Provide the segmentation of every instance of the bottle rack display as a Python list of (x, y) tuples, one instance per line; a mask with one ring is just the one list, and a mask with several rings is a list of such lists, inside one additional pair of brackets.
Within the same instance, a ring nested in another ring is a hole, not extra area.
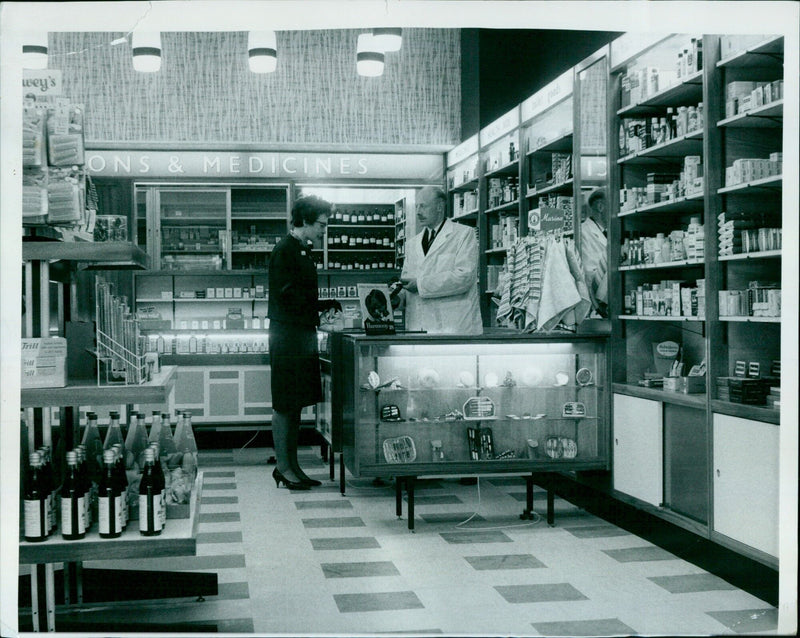
[[(656, 38), (631, 51), (620, 37), (617, 60), (612, 42), (612, 111), (618, 137), (611, 141), (611, 243), (612, 335), (610, 355), (614, 372), (615, 494), (678, 524), (769, 565), (777, 565), (777, 436), (771, 436), (780, 419), (780, 337), (783, 38), (771, 36), (696, 36), (683, 34)], [(732, 459), (741, 458), (743, 442), (759, 436), (769, 448), (761, 456), (764, 472), (747, 485), (737, 479)], [(748, 495), (766, 501), (765, 518), (751, 521), (760, 533), (750, 535), (731, 503)], [(644, 445), (638, 457), (649, 462), (630, 461), (632, 449)], [(652, 482), (654, 467), (664, 482)], [(693, 480), (686, 481), (689, 456)]]
[(335, 373), (347, 375), (343, 400), (345, 465), (356, 476), (409, 476), (439, 474), (522, 473), (607, 467), (607, 446), (604, 345), (602, 339), (580, 338), (567, 342), (554, 338), (479, 338), (465, 342), (442, 337), (406, 336), (367, 339), (354, 335), (336, 335), (343, 340), (341, 361), (332, 361)]
[(318, 269), (351, 271), (386, 270), (395, 268), (396, 239), (397, 227), (395, 211), (395, 205), (361, 205), (337, 204), (328, 223), (324, 249), (316, 251)]

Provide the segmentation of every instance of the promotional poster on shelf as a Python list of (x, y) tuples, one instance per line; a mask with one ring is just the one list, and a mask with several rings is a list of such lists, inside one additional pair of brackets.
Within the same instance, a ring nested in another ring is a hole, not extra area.
[(390, 296), (391, 291), (388, 285), (372, 284), (358, 284), (358, 294), (365, 332), (369, 335), (390, 335), (395, 334), (395, 326)]

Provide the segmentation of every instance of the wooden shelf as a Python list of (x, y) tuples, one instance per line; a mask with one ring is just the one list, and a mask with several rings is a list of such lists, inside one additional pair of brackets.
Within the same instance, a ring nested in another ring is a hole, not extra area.
[(718, 194), (732, 193), (746, 191), (750, 189), (759, 189), (778, 190), (782, 189), (782, 175), (763, 178), (759, 180), (728, 186), (718, 189)]
[(782, 67), (783, 63), (784, 39), (783, 35), (776, 37), (771, 37), (743, 51), (738, 52), (728, 57), (717, 62), (717, 67), (737, 68), (758, 67)]
[(451, 193), (466, 192), (474, 190), (479, 187), (479, 181), (478, 177), (458, 185), (456, 185), (449, 189), (450, 194)]
[(68, 242), (46, 241), (25, 241), (22, 248), (23, 260), (28, 261), (76, 261), (81, 269), (146, 269), (148, 256), (142, 249), (135, 245), (127, 242)]
[(781, 317), (771, 317), (749, 316), (720, 316), (718, 321), (731, 322), (754, 323), (781, 323)]
[(717, 257), (719, 261), (737, 261), (759, 259), (782, 258), (782, 250), (770, 250), (768, 251), (763, 251), (744, 253), (740, 253), (731, 255), (721, 256)]
[(177, 303), (202, 303), (239, 302), (243, 302), (248, 303), (257, 299), (253, 297), (229, 297), (197, 298), (183, 298), (175, 297), (171, 300)]
[(451, 220), (456, 221), (475, 218), (479, 211), (476, 209), (460, 215), (452, 217)]
[(368, 223), (360, 224), (348, 223), (336, 224), (328, 223), (328, 229), (335, 228), (376, 228), (393, 229), (396, 224), (391, 222), (385, 223)]
[(317, 274), (327, 276), (349, 276), (380, 275), (395, 274), (399, 272), (400, 268), (388, 268), (386, 269), (352, 270), (332, 269), (317, 269)]
[(255, 275), (259, 275), (266, 276), (269, 272), (265, 269), (250, 269), (228, 270), (210, 270), (206, 269), (190, 270), (176, 270), (153, 270), (134, 273), (136, 277), (170, 277), (174, 276), (183, 277), (197, 277), (201, 278), (210, 277), (251, 277)]
[(498, 176), (507, 175), (516, 175), (518, 172), (518, 168), (519, 160), (514, 160), (514, 161), (494, 169), (486, 171), (485, 176), (487, 178)]
[(485, 214), (500, 212), (507, 210), (511, 210), (519, 205), (519, 199), (507, 202), (497, 206), (490, 208), (485, 211)]
[(497, 247), (499, 248), (494, 248), (486, 250), (485, 251), (486, 254), (504, 254), (508, 251), (508, 247)]
[(783, 99), (781, 99), (743, 113), (716, 122), (718, 127), (737, 128), (778, 128), (783, 126)]
[(705, 317), (695, 317), (679, 316), (675, 317), (671, 316), (655, 316), (623, 315), (619, 315), (619, 320), (650, 321), (681, 322), (701, 322), (705, 321)]
[(394, 248), (372, 248), (368, 247), (356, 248), (333, 248), (329, 246), (328, 248), (328, 252), (390, 252), (394, 253)]
[(683, 79), (680, 83), (669, 87), (635, 104), (624, 107), (617, 111), (617, 115), (621, 117), (630, 117), (649, 114), (656, 112), (666, 107), (673, 107), (702, 101), (702, 91), (703, 71), (701, 70)]
[(551, 141), (549, 141), (527, 152), (527, 155), (531, 155), (535, 153), (543, 152), (550, 153), (558, 152), (571, 153), (573, 149), (573, 132), (569, 132)]
[(681, 405), (702, 409), (706, 409), (707, 399), (706, 393), (698, 394), (686, 394), (678, 392), (665, 391), (659, 388), (650, 388), (628, 383), (612, 383), (612, 391), (619, 394), (658, 401), (665, 403)]
[(736, 403), (715, 399), (711, 400), (711, 408), (713, 412), (733, 416), (761, 421), (776, 424), (780, 424), (780, 410), (763, 406), (758, 406)]
[(668, 262), (656, 264), (644, 264), (624, 266), (620, 266), (618, 270), (621, 271), (646, 270), (686, 267), (690, 266), (705, 265), (705, 260), (679, 260), (681, 261)]
[(703, 129), (697, 129), (682, 136), (661, 144), (655, 145), (621, 158), (616, 161), (620, 164), (652, 163), (658, 161), (663, 158), (676, 158), (683, 159), (686, 155), (693, 154), (702, 154)]
[(574, 178), (567, 179), (568, 180), (539, 189), (528, 189), (526, 196), (528, 198), (537, 196), (541, 196), (552, 193), (563, 192), (572, 192), (574, 184)]
[(166, 249), (162, 248), (161, 252), (167, 254), (220, 254), (223, 252), (221, 248), (217, 247), (207, 247), (209, 248), (193, 249)]
[(285, 213), (279, 215), (267, 213), (263, 215), (251, 214), (237, 214), (232, 211), (231, 216), (231, 221), (243, 220), (244, 221), (253, 221), (288, 222), (288, 218)]
[(198, 472), (192, 492), (189, 517), (184, 519), (167, 519), (165, 528), (159, 536), (142, 536), (138, 530), (138, 520), (131, 518), (127, 528), (120, 537), (113, 539), (101, 539), (97, 531), (97, 521), (84, 539), (69, 541), (63, 540), (58, 533), (44, 541), (32, 543), (20, 540), (19, 547), (19, 564), (37, 564), (96, 560), (100, 558), (112, 560), (173, 556), (195, 555), (203, 484), (203, 472)]
[(662, 213), (688, 213), (703, 209), (703, 193), (691, 195), (664, 202), (660, 202), (628, 210), (620, 211), (618, 217), (655, 212)]
[(174, 385), (176, 368), (172, 366), (163, 366), (150, 382), (139, 385), (98, 386), (95, 379), (75, 381), (70, 380), (67, 386), (59, 388), (22, 388), (20, 407), (25, 408), (92, 405), (117, 405), (133, 403), (155, 404), (166, 403)]

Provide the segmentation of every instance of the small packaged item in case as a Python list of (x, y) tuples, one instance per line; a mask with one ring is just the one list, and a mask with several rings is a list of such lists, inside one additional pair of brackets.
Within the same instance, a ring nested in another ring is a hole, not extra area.
[(381, 421), (386, 421), (393, 422), (402, 421), (401, 414), (398, 405), (389, 404), (381, 407), (380, 412), (380, 417)]
[(586, 411), (585, 404), (581, 402), (566, 402), (562, 407), (562, 416), (567, 418), (584, 417), (586, 416)]
[(553, 436), (546, 437), (545, 444), (545, 452), (551, 459), (559, 459), (564, 458), (571, 459), (576, 457), (578, 452), (576, 443), (573, 439), (566, 437)]
[(408, 463), (413, 462), (416, 458), (416, 450), (414, 442), (411, 437), (405, 435), (400, 437), (385, 439), (382, 446), (385, 458), (388, 463)]
[(469, 420), (480, 420), (495, 417), (495, 405), (491, 398), (487, 396), (475, 396), (469, 398), (464, 404), (463, 409), (464, 419)]
[(441, 440), (431, 440), (431, 456), (432, 462), (443, 462), (445, 459)]

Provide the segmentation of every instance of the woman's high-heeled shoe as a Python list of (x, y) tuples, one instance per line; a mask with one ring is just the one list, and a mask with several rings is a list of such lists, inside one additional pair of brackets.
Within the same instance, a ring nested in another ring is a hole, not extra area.
[(276, 467), (273, 471), (272, 476), (276, 483), (276, 487), (280, 487), (281, 482), (290, 490), (307, 490), (310, 488), (309, 484), (301, 482), (289, 481)]
[(322, 482), (318, 480), (309, 477), (302, 472), (298, 474), (301, 483), (306, 484), (312, 487), (317, 486), (321, 486)]

